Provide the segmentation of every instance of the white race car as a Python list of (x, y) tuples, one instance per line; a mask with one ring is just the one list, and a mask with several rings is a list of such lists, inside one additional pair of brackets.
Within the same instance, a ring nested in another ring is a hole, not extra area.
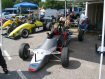
[[(24, 59), (22, 60), (27, 60), (30, 56), (30, 52), (31, 50), (34, 54), (30, 63), (29, 67), (29, 71), (34, 72), (38, 71), (39, 69), (43, 67), (47, 62), (48, 64), (49, 58), (50, 60), (50, 55), (54, 55), (56, 57), (61, 60), (61, 63), (63, 67), (68, 67), (69, 65), (69, 52), (70, 54), (69, 49), (68, 45), (69, 47), (69, 45), (71, 34), (68, 30), (63, 31), (63, 28), (59, 27), (59, 28), (54, 30), (50, 35), (49, 33), (47, 38), (41, 46), (35, 49), (30, 49), (30, 47), (28, 43), (23, 43), (20, 48), (19, 50), (19, 54), (20, 58)], [(56, 56), (56, 54), (60, 54), (61, 56), (60, 58)]]

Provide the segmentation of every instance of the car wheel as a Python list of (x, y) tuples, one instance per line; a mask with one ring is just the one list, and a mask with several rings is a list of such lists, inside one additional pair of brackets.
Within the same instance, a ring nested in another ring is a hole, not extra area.
[(30, 51), (28, 50), (30, 47), (28, 43), (24, 43), (20, 46), (19, 53), (19, 57), (23, 59), (24, 60), (28, 59), (30, 56)]
[(43, 27), (43, 31), (46, 31), (47, 29), (46, 25), (41, 26)]
[(78, 39), (79, 41), (83, 41), (84, 39), (84, 31), (83, 30), (79, 30)]
[(49, 27), (50, 32), (54, 27), (52, 24), (52, 22)]
[(23, 29), (20, 33), (21, 37), (26, 38), (29, 36), (29, 31), (27, 29)]
[(9, 34), (13, 31), (12, 30), (9, 26), (7, 29), (7, 34)]
[(61, 57), (61, 63), (64, 68), (68, 67), (69, 65), (69, 51), (68, 47), (64, 47), (62, 50)]
[(35, 33), (36, 32), (36, 28), (32, 28), (32, 33)]

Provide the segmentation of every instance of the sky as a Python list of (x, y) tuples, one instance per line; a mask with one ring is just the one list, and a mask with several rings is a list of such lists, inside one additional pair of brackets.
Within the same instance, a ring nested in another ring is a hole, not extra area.
[(45, 2), (47, 0), (42, 0), (40, 1)]

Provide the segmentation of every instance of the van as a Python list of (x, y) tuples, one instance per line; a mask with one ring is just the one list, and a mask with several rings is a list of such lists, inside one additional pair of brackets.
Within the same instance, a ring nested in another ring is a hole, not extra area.
[(16, 16), (17, 15), (19, 11), (18, 12), (18, 8), (5, 8), (3, 11), (2, 16), (7, 19), (9, 19), (13, 16)]

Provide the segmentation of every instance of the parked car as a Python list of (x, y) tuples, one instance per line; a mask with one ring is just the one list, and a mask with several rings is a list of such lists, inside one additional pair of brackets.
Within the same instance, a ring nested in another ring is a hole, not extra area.
[[(28, 43), (24, 43), (20, 46), (19, 53), (19, 57), (23, 60), (28, 60), (26, 59), (30, 58), (31, 54), (30, 56), (30, 52), (33, 53), (33, 56), (30, 62), (28, 70), (31, 72), (35, 72), (39, 70), (44, 66), (47, 64), (50, 59), (50, 55), (54, 56), (55, 57), (59, 60), (60, 60), (63, 67), (66, 68), (69, 66), (69, 54), (70, 56), (69, 46), (71, 38), (70, 37), (70, 32), (68, 30), (62, 31), (58, 30), (59, 29), (63, 29), (62, 26), (59, 26), (58, 29), (55, 29), (50, 35), (49, 33), (46, 39), (40, 46), (40, 47), (35, 48), (37, 49), (31, 49), (29, 44)], [(58, 56), (59, 54), (59, 58)]]
[(11, 19), (10, 18), (17, 15), (18, 13), (18, 9), (16, 8), (5, 8), (3, 11), (2, 16), (7, 19)]
[(53, 26), (53, 24), (55, 21), (56, 20), (52, 17), (44, 17), (43, 20), (43, 22), (46, 28), (46, 30), (51, 30)]
[(45, 29), (45, 28), (42, 22), (37, 20), (31, 23), (25, 23), (15, 28), (7, 37), (11, 38), (15, 38), (14, 39), (18, 37), (21, 37), (26, 38), (30, 35), (29, 34), (41, 31)]

